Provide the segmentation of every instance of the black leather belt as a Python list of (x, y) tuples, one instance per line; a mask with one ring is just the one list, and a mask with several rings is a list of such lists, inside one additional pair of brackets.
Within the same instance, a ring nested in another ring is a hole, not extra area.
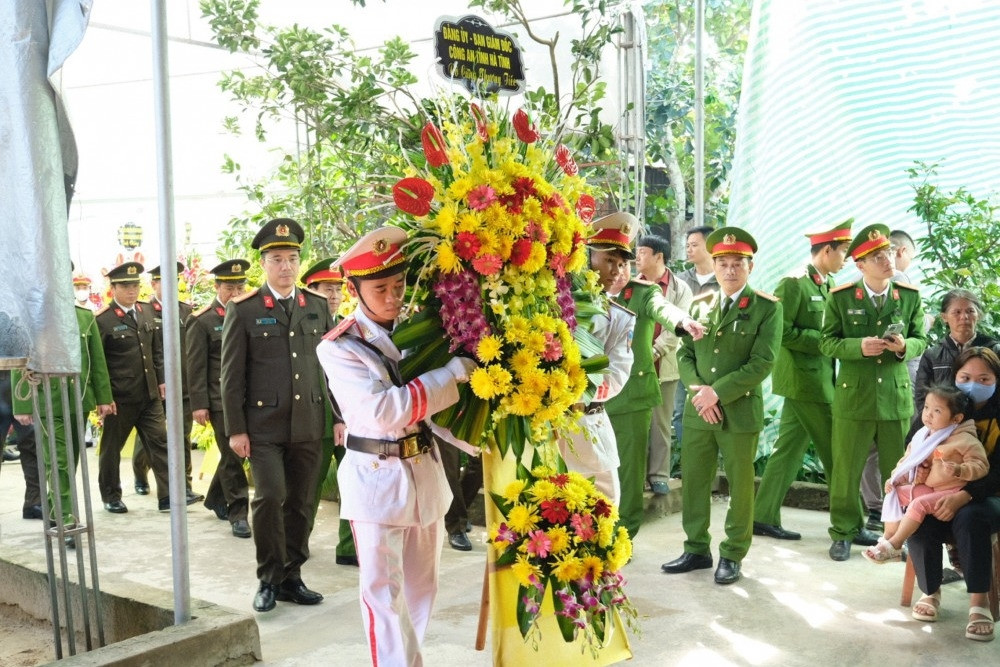
[(600, 413), (605, 411), (604, 402), (591, 402), (587, 407), (584, 414), (595, 414)]
[(391, 441), (348, 435), (346, 445), (348, 449), (375, 455), (382, 459), (389, 457), (397, 457), (403, 459), (410, 458), (430, 451), (432, 445), (422, 433), (416, 433), (397, 440)]

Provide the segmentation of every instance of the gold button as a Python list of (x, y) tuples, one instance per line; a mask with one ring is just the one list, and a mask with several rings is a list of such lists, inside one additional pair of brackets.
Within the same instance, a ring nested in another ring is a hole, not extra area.
[(413, 463), (415, 464), (419, 464), (421, 463), (421, 459), (419, 456), (415, 458)]
[(294, 335), (294, 331), (290, 331), (289, 334), (290, 337), (293, 337)]
[(717, 347), (715, 350), (714, 348), (714, 353), (718, 354), (719, 353), (719, 349)]
[(717, 332), (717, 336), (722, 336), (722, 332), (721, 330)]
[(300, 378), (300, 375), (299, 374), (295, 374), (295, 376), (294, 376), (296, 380)]
[(300, 399), (300, 395), (298, 394), (295, 395), (295, 400), (299, 400)]
[(292, 355), (293, 358), (297, 358), (297, 353), (293, 352)]
[(263, 337), (267, 337), (269, 333), (265, 332), (263, 333)]
[(745, 396), (749, 397), (750, 396), (750, 392), (749, 391), (745, 393)]
[(842, 388), (847, 388), (848, 385), (845, 383), (843, 383), (842, 386)]
[(379, 468), (379, 464), (378, 461), (372, 461), (371, 466), (371, 467), (373, 470), (377, 470)]
[(263, 404), (262, 401), (258, 401), (257, 404), (258, 407), (262, 407)]
[(715, 369), (714, 367), (709, 370), (713, 373), (717, 372), (716, 371), (716, 367)]
[(878, 383), (882, 383), (882, 378), (878, 378), (877, 381)]
[(638, 376), (642, 377), (644, 375), (644, 371), (639, 371)]
[(879, 325), (883, 324), (882, 323), (880, 319), (876, 324)]
[(877, 364), (881, 364), (882, 362), (882, 360), (881, 359), (877, 359), (876, 362)]

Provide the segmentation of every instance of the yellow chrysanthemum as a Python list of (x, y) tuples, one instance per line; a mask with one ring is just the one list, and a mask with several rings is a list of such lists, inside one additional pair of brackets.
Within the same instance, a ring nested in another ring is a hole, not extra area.
[(540, 578), (540, 573), (537, 567), (530, 562), (527, 556), (522, 554), (518, 556), (516, 560), (511, 567), (512, 572), (518, 581), (520, 585), (525, 587), (533, 585), (532, 576), (536, 579)]
[(582, 566), (586, 574), (588, 574), (595, 580), (600, 577), (604, 570), (604, 563), (601, 558), (591, 555), (592, 556), (587, 556), (582, 559)]
[(526, 335), (522, 341), (524, 348), (540, 355), (546, 350), (547, 341), (543, 333), (536, 331), (532, 331)]
[(555, 526), (546, 532), (547, 537), (551, 540), (552, 544), (551, 549), (551, 553), (558, 555), (564, 552), (570, 545), (570, 536), (567, 529), (562, 526)]
[(556, 471), (551, 467), (544, 465), (539, 465), (531, 469), (531, 475), (537, 479), (546, 479), (555, 475)]
[(492, 364), (487, 369), (492, 381), (496, 395), (503, 395), (507, 394), (512, 390), (513, 384), (513, 378), (509, 371), (497, 364)]
[(527, 374), (538, 370), (539, 356), (528, 350), (520, 349), (510, 357), (510, 366), (513, 371), (521, 377)]
[(433, 222), (437, 227), (440, 233), (445, 239), (449, 239), (453, 237), (455, 232), (455, 225), (458, 214), (458, 208), (454, 201), (450, 201), (445, 204), (438, 213)]
[(543, 371), (535, 369), (521, 375), (521, 385), (522, 391), (532, 394), (540, 399), (548, 391), (548, 382), (547, 377)]
[(518, 500), (526, 485), (525, 480), (514, 480), (506, 486), (502, 494), (504, 499), (512, 503)]
[(449, 187), (447, 191), (447, 195), (452, 198), (458, 200), (464, 199), (468, 193), (476, 184), (471, 178), (467, 177), (456, 178), (456, 179)]
[(569, 554), (560, 559), (557, 559), (552, 571), (553, 575), (561, 582), (569, 582), (581, 578), (585, 572), (581, 559), (577, 557)]
[(537, 528), (540, 517), (533, 509), (523, 505), (515, 505), (510, 511), (507, 518), (507, 522), (510, 528), (516, 532), (524, 534)]
[(519, 343), (524, 339), (530, 331), (530, 321), (521, 316), (514, 316), (510, 318), (505, 334), (505, 337), (508, 342)]
[(617, 533), (614, 546), (607, 555), (608, 570), (617, 571), (627, 563), (631, 557), (632, 553), (632, 546), (627, 531), (624, 527), (619, 527)]
[(447, 241), (443, 241), (436, 246), (437, 254), (436, 261), (439, 268), (446, 273), (456, 273), (462, 269), (461, 262), (455, 253), (451, 243)]
[(477, 347), (476, 354), (481, 363), (488, 363), (496, 360), (500, 358), (502, 351), (502, 342), (496, 335), (488, 335), (481, 339)]
[(597, 543), (599, 547), (606, 548), (611, 544), (614, 533), (616, 521), (611, 521), (609, 517), (600, 517), (597, 522)]
[(546, 257), (546, 250), (545, 246), (537, 242), (533, 242), (531, 246), (531, 250), (528, 258), (520, 268), (527, 273), (534, 273), (545, 267)]
[(518, 391), (511, 396), (511, 413), (520, 416), (530, 416), (538, 410), (541, 404), (541, 400), (537, 395), (520, 391)]
[(497, 395), (496, 387), (493, 379), (488, 371), (486, 367), (478, 367), (470, 375), (469, 380), (471, 389), (476, 396), (484, 400), (489, 400), (493, 398)]
[(551, 499), (557, 496), (559, 492), (558, 486), (546, 479), (539, 479), (528, 489), (528, 494), (538, 503)]
[(478, 213), (474, 211), (465, 211), (460, 214), (457, 227), (457, 232), (470, 232), (481, 233), (482, 222)]

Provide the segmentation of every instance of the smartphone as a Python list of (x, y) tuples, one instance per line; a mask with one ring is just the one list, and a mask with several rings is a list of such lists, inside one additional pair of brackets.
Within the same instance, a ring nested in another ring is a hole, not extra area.
[(896, 335), (901, 335), (903, 331), (903, 323), (890, 323), (883, 335), (882, 338), (887, 340)]

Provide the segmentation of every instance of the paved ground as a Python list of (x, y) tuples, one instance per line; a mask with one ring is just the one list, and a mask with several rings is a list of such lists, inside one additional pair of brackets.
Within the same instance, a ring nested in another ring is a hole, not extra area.
[[(826, 514), (807, 510), (785, 509), (785, 526), (804, 533), (800, 543), (757, 538), (744, 564), (744, 580), (728, 588), (713, 584), (710, 569), (684, 575), (663, 575), (659, 565), (681, 554), (683, 538), (678, 514), (647, 522), (636, 540), (633, 559), (626, 569), (630, 593), (641, 615), (642, 636), (632, 638), (635, 665), (874, 665), (889, 662), (895, 665), (995, 664), (1000, 656), (1000, 642), (984, 644), (964, 639), (967, 600), (962, 583), (946, 586), (939, 623), (917, 623), (898, 603), (902, 564), (875, 566), (861, 558), (857, 546), (850, 561), (836, 564), (827, 557)], [(327, 597), (318, 607), (299, 607), (283, 602), (273, 612), (257, 614), (266, 666), (369, 665), (363, 640), (355, 569), (334, 565), (338, 506), (323, 502), (312, 541), (312, 557), (302, 572), (307, 584)], [(477, 653), (473, 647), (485, 551), (482, 526), (474, 529), (475, 550), (465, 554), (444, 547), (440, 595), (425, 641), (426, 665), (471, 667), (491, 664), (490, 651)], [(100, 510), (95, 518), (101, 579), (137, 582), (172, 590), (168, 516), (156, 511), (155, 500), (126, 493), (129, 514), (115, 516)], [(248, 612), (255, 588), (253, 542), (232, 538), (227, 525), (198, 504), (188, 511), (192, 596)], [(3, 544), (36, 551), (44, 568), (40, 523), (20, 518), (22, 480), (18, 466), (5, 465), (0, 478), (0, 524)], [(720, 536), (726, 502), (720, 499), (713, 508), (713, 536)], [(131, 488), (131, 470), (126, 460), (121, 478)], [(94, 452), (89, 449), (92, 475), (96, 483)], [(196, 480), (195, 488), (203, 491), (208, 481)], [(195, 453), (195, 471), (201, 454)]]

